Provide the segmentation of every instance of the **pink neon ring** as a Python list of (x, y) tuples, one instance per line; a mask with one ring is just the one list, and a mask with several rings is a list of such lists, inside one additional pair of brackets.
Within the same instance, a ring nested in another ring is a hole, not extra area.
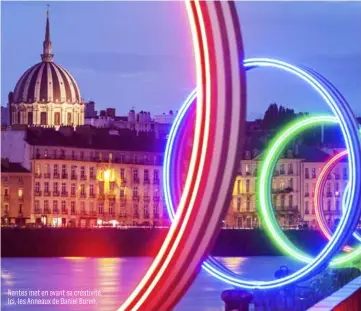
[[(321, 231), (328, 240), (331, 240), (332, 233), (330, 229), (327, 224), (322, 208), (323, 198), (322, 196), (324, 187), (327, 180), (328, 176), (334, 167), (348, 154), (347, 150), (344, 150), (331, 158), (326, 164), (323, 168), (316, 183), (315, 190), (314, 200), (316, 219)], [(351, 252), (353, 248), (347, 245), (342, 249), (346, 252)]]

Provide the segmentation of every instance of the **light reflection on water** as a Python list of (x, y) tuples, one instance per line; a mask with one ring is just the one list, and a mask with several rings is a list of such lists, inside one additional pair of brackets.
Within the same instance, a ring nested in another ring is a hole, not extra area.
[[(76, 258), (3, 258), (1, 266), (2, 290), (2, 310), (19, 311), (61, 311), (65, 310), (78, 311), (113, 311), (117, 309), (144, 274), (153, 259), (144, 257), (128, 258)], [(8, 289), (17, 290), (98, 290), (102, 291), (102, 296), (96, 298), (97, 305), (22, 305), (8, 306)], [(175, 309), (179, 311), (219, 311), (224, 310), (220, 295), (221, 291), (231, 287), (210, 276), (207, 272), (202, 271)], [(273, 279), (274, 272), (283, 264), (294, 270), (300, 268), (300, 264), (286, 257), (250, 257), (248, 258), (223, 258), (219, 260), (232, 270), (248, 279), (268, 280)]]

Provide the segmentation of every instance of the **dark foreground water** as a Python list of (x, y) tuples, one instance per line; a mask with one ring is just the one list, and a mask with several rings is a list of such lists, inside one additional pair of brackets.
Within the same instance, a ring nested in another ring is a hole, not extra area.
[[(83, 311), (113, 311), (117, 309), (136, 285), (153, 259), (141, 257), (142, 258), (3, 258), (1, 264), (2, 292), (2, 310), (20, 311), (24, 310), (39, 311), (56, 311), (60, 310)], [(224, 310), (220, 295), (223, 290), (232, 287), (214, 278), (202, 270), (191, 287), (174, 310), (181, 311), (219, 311)], [(227, 266), (244, 277), (250, 279), (266, 280), (273, 279), (274, 272), (283, 264), (294, 270), (300, 268), (300, 264), (287, 257), (250, 257), (248, 258), (225, 258), (219, 259)], [(86, 292), (77, 292), (81, 290), (86, 291), (100, 291), (101, 295), (96, 297), (92, 296), (84, 296)], [(47, 305), (33, 304), (40, 302), (30, 299), (39, 299), (43, 302), (52, 303)], [(23, 293), (14, 293), (10, 295), (9, 290), (14, 291), (23, 290)], [(85, 301), (80, 299), (90, 299)]]

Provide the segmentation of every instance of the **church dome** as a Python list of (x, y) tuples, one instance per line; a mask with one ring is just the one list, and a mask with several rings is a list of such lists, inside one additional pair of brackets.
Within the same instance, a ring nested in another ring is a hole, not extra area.
[(58, 103), (80, 103), (81, 101), (80, 91), (72, 75), (65, 69), (52, 61), (43, 61), (28, 69), (21, 77), (17, 83), (13, 95), (13, 103), (36, 103), (34, 102), (45, 103), (49, 102)]
[(69, 104), (81, 103), (80, 91), (75, 80), (72, 76), (66, 69), (59, 65), (53, 62), (52, 45), (50, 38), (50, 32), (49, 17), (47, 12), (45, 39), (43, 43), (43, 53), (41, 56), (42, 61), (28, 69), (21, 77), (18, 81), (16, 85), (11, 99), (12, 103), (71, 103)]

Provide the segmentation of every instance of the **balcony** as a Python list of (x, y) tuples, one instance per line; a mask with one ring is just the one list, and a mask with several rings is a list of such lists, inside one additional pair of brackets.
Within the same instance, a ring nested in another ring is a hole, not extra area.
[(134, 177), (133, 180), (134, 185), (135, 184), (139, 184), (140, 181), (138, 177)]
[(59, 179), (60, 178), (60, 174), (59, 173), (55, 173), (54, 171), (53, 178), (54, 179)]
[(114, 210), (113, 212), (109, 212), (108, 215), (109, 217), (114, 218), (116, 217), (115, 214)]
[(44, 178), (49, 179), (51, 178), (51, 174), (49, 173), (45, 173), (44, 176)]
[(84, 199), (85, 197), (86, 199), (86, 193), (80, 193), (80, 198)]
[(119, 214), (119, 218), (127, 218), (127, 214), (123, 212), (124, 213)]
[(88, 216), (88, 214), (86, 210), (82, 210), (80, 213), (80, 216)]
[(34, 194), (36, 196), (41, 196), (42, 194), (42, 192), (40, 191), (35, 191)]
[(154, 202), (159, 202), (160, 201), (160, 197), (158, 196), (154, 196), (153, 199)]
[(42, 176), (42, 174), (40, 173), (35, 173), (35, 178), (41, 178)]
[(61, 178), (64, 179), (68, 179), (68, 174), (65, 173), (61, 175)]
[(147, 178), (148, 179), (144, 179), (144, 184), (150, 184), (150, 180)]
[(38, 208), (40, 209), (35, 209), (35, 214), (42, 214), (42, 209)]
[(285, 170), (280, 170), (280, 175), (285, 175)]
[(97, 212), (95, 211), (90, 211), (89, 214), (91, 216), (97, 216)]
[(89, 193), (89, 198), (95, 198), (96, 197), (95, 193)]
[(71, 180), (77, 180), (77, 175), (73, 174), (71, 176)]
[(50, 191), (44, 191), (44, 196), (48, 197), (52, 195), (51, 194)]
[(94, 175), (90, 175), (89, 178), (91, 180), (95, 180), (96, 178), (96, 176)]
[(153, 180), (153, 184), (159, 185), (160, 184), (160, 180), (158, 178)]
[(60, 211), (58, 210), (60, 209), (53, 209), (53, 214), (57, 215), (57, 213), (58, 215)]
[(44, 214), (51, 214), (51, 210), (48, 208), (44, 208)]
[(66, 191), (62, 191), (61, 194), (62, 197), (67, 197), (68, 196), (68, 192)]
[(148, 195), (146, 196), (144, 196), (143, 200), (146, 201), (150, 201), (150, 196)]
[(71, 210), (70, 216), (71, 215), (76, 215), (76, 210)]
[(64, 215), (67, 215), (68, 213), (68, 209), (64, 208), (66, 209), (62, 209), (61, 213)]
[(76, 193), (75, 192), (71, 192), (70, 196), (72, 197), (76, 197)]
[(59, 197), (60, 196), (60, 192), (58, 191), (53, 191), (53, 196), (55, 197)]
[(292, 170), (288, 170), (288, 175), (294, 175), (294, 171)]
[(87, 176), (85, 175), (81, 175), (80, 178), (80, 180), (84, 180), (82, 181), (87, 180)]

